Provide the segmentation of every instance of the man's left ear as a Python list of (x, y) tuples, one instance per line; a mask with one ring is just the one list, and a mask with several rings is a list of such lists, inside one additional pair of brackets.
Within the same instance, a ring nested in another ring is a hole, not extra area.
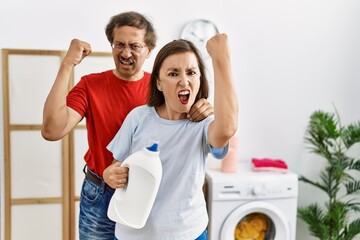
[(151, 55), (152, 51), (152, 50), (149, 49), (149, 51), (146, 57), (147, 60)]

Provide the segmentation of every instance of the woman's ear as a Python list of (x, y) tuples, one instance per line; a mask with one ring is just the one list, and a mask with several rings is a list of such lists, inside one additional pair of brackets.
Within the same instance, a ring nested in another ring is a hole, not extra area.
[(162, 91), (161, 84), (160, 86), (160, 82), (157, 78), (157, 89), (160, 91)]

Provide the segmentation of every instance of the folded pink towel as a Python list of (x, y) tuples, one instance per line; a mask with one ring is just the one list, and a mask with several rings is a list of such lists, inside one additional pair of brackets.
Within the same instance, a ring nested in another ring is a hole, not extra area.
[(282, 160), (276, 159), (271, 159), (267, 158), (261, 159), (252, 158), (252, 167), (254, 171), (270, 171), (287, 172), (288, 168), (287, 164)]

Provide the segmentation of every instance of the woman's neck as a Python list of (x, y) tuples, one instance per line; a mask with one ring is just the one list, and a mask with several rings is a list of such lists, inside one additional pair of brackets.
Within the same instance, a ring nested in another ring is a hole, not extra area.
[(155, 109), (157, 113), (161, 118), (169, 120), (180, 120), (187, 119), (187, 113), (181, 113), (173, 111), (164, 104), (158, 107), (155, 107)]

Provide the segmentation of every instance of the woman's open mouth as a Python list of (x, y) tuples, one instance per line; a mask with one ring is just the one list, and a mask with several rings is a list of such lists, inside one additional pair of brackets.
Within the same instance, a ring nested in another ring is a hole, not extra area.
[(179, 99), (182, 104), (187, 104), (189, 100), (190, 95), (190, 91), (188, 90), (183, 90), (179, 92), (178, 95)]

